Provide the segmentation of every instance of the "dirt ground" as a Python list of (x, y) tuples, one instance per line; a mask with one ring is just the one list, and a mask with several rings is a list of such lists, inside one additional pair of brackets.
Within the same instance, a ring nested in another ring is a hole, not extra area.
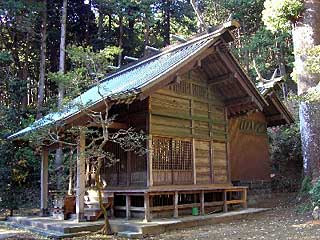
[[(208, 239), (221, 240), (262, 239), (273, 240), (280, 239), (292, 240), (299, 239), (304, 240), (320, 239), (320, 221), (312, 221), (311, 214), (297, 214), (293, 196), (285, 196), (287, 197), (273, 198), (272, 201), (266, 201), (258, 206), (263, 207), (273, 207), (270, 211), (262, 213), (248, 219), (236, 221), (228, 223), (224, 223), (175, 231), (170, 232), (155, 236), (149, 236), (144, 239), (148, 240), (203, 240)], [(22, 231), (9, 230), (0, 226), (0, 239), (45, 239), (29, 233)], [(122, 239), (115, 236), (104, 237), (97, 235), (91, 235), (87, 237), (75, 238), (73, 240), (98, 239), (108, 239), (118, 240)]]

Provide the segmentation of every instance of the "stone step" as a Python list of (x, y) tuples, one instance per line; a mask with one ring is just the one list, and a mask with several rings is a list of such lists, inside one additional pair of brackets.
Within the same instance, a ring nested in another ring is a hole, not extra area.
[(118, 232), (117, 235), (118, 236), (122, 238), (136, 239), (140, 239), (143, 238), (143, 234), (140, 232), (122, 231), (124, 232)]

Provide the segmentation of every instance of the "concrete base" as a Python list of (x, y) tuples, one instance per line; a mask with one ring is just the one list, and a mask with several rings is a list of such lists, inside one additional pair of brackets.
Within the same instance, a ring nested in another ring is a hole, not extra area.
[[(193, 227), (196, 226), (229, 222), (234, 220), (243, 219), (268, 210), (265, 208), (250, 208), (246, 209), (224, 213), (218, 213), (201, 216), (189, 216), (176, 219), (156, 219), (151, 222), (146, 223), (141, 219), (134, 219), (130, 220), (120, 219), (114, 219), (110, 220), (112, 230), (120, 236), (128, 238), (139, 238), (145, 235), (152, 234), (159, 234), (167, 231)], [(91, 232), (95, 232), (101, 229), (103, 225), (103, 221), (89, 222), (79, 222), (72, 220), (57, 220), (50, 217), (10, 217), (8, 220), (2, 223), (8, 226), (16, 227), (26, 229), (48, 237), (57, 238), (64, 238), (84, 235)]]

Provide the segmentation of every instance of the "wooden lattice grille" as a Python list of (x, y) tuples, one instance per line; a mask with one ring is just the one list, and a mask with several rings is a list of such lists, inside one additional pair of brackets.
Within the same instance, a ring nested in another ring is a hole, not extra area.
[(192, 145), (191, 141), (180, 140), (171, 138), (157, 137), (153, 137), (153, 169), (158, 170), (192, 170)]
[(206, 99), (208, 96), (208, 88), (204, 86), (200, 85), (185, 81), (181, 81), (183, 82), (173, 84), (168, 87), (169, 89), (170, 90), (178, 94), (187, 95), (189, 95), (195, 97), (202, 98)]

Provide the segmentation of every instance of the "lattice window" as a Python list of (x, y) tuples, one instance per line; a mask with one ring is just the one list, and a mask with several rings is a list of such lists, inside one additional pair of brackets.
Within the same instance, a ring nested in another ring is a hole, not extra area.
[(206, 87), (194, 84), (192, 84), (192, 96), (202, 98), (207, 98), (207, 96), (208, 92)]
[(176, 92), (174, 93), (189, 95), (191, 94), (191, 83), (183, 81), (182, 82), (171, 85), (169, 87), (170, 90)]
[(172, 140), (172, 169), (187, 170), (193, 169), (192, 168), (192, 154), (191, 152), (192, 146), (190, 141)]
[(153, 165), (153, 169), (162, 170), (167, 170), (171, 169), (171, 140), (172, 139), (168, 138), (156, 137), (158, 138), (153, 138), (153, 159), (152, 163)]
[(159, 137), (155, 137), (153, 140), (153, 169), (160, 170), (192, 170), (192, 143), (189, 141), (185, 141), (176, 139)]

